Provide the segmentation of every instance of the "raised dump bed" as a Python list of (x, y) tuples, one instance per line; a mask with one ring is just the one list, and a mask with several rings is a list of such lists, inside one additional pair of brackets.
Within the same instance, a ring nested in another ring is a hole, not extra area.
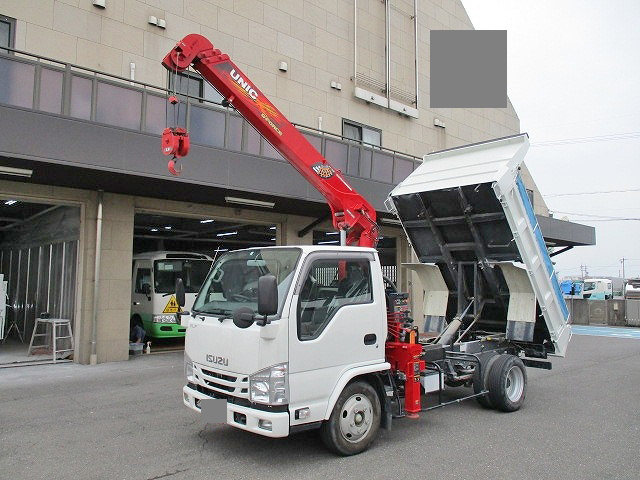
[(534, 351), (564, 356), (571, 333), (568, 323), (569, 314), (528, 195), (520, 176), (520, 166), (529, 147), (528, 135), (519, 135), (429, 154), (424, 157), (424, 163), (394, 189), (387, 200), (387, 208), (398, 216), (420, 262), (409, 266), (429, 285), (423, 285), (427, 293), (425, 297), (425, 326), (439, 334), (445, 319), (450, 323), (455, 317), (462, 320), (462, 331), (504, 333), (508, 339), (528, 344)]

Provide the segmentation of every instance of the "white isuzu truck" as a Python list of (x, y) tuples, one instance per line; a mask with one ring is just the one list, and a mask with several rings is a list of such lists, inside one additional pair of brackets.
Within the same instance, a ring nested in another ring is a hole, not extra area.
[[(446, 387), (469, 386), (469, 394), (452, 402), (475, 397), (483, 406), (504, 411), (518, 411), (525, 398), (527, 382), (526, 367), (551, 368), (547, 355), (564, 356), (571, 334), (566, 306), (529, 199), (518, 170), (530, 143), (525, 134), (426, 155), (424, 163), (391, 192), (385, 205), (400, 221), (419, 261), (406, 266), (414, 270), (424, 286), (423, 319), (411, 318), (405, 295), (383, 276), (375, 245), (377, 238), (376, 211), (326, 161), (227, 57), (199, 35), (188, 35), (162, 61), (172, 73), (193, 66), (328, 200), (335, 228), (341, 233), (342, 246), (288, 246), (244, 249), (225, 254), (215, 261), (188, 315), (182, 311), (181, 324), (186, 327), (184, 404), (202, 415), (204, 420), (220, 422), (264, 436), (279, 437), (317, 427), (327, 447), (341, 455), (357, 454), (369, 447), (380, 427), (390, 427), (392, 420), (448, 405), (440, 395)], [(163, 135), (163, 152), (173, 156), (169, 169), (177, 174), (177, 159), (188, 152), (188, 134), (180, 127), (166, 129)], [(175, 286), (178, 303), (184, 302), (184, 288), (179, 281)]]

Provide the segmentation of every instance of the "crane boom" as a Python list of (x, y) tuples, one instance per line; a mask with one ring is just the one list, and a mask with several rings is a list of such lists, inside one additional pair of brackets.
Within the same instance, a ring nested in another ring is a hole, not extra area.
[[(372, 205), (348, 184), (339, 170), (334, 169), (331, 165), (267, 98), (230, 59), (228, 55), (215, 48), (209, 40), (199, 34), (191, 34), (184, 37), (163, 59), (162, 63), (170, 72), (181, 72), (191, 66), (203, 76), (287, 161), (326, 198), (331, 211), (334, 228), (347, 231), (346, 244), (375, 247), (378, 239), (378, 227), (376, 223), (376, 212)], [(184, 156), (188, 147), (188, 137), (183, 129), (166, 129), (163, 138), (163, 146), (166, 140), (165, 135), (177, 145), (182, 145), (186, 142), (186, 150), (181, 147), (177, 149), (180, 153), (173, 156)]]

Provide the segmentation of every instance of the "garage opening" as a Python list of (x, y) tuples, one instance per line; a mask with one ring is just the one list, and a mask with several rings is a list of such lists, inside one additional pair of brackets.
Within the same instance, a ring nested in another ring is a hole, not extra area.
[(140, 212), (135, 214), (134, 225), (133, 253), (167, 250), (176, 250), (194, 252), (212, 255), (222, 252), (255, 246), (269, 246), (276, 245), (277, 226), (273, 224), (260, 224), (244, 222), (235, 222), (223, 219), (204, 217), (182, 217)]
[(260, 224), (205, 217), (183, 217), (144, 212), (136, 212), (134, 219), (132, 282), (130, 326), (130, 354), (137, 354), (139, 343), (145, 345), (151, 341), (150, 348), (153, 352), (174, 350), (183, 348), (186, 328), (179, 324), (176, 314), (179, 308), (173, 294), (176, 278), (180, 277), (186, 288), (186, 311), (190, 309), (212, 263), (219, 255), (228, 251), (255, 246), (271, 246), (276, 244), (277, 225), (271, 224)]
[[(75, 318), (77, 261), (80, 226), (80, 207), (29, 202), (11, 198), (0, 200), (0, 291), (0, 347), (0, 365), (8, 365), (25, 362), (39, 362), (72, 359), (74, 345), (71, 339)], [(53, 351), (53, 338), (54, 332), (56, 337), (56, 356)], [(55, 326), (53, 319), (68, 321)], [(37, 322), (38, 328), (34, 335)]]

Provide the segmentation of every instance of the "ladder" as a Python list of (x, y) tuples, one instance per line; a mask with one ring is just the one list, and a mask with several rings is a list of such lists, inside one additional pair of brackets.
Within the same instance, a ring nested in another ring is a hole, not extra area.
[(67, 356), (74, 351), (74, 345), (71, 327), (71, 321), (67, 319), (41, 318), (36, 318), (36, 320), (27, 354), (31, 355), (34, 350), (43, 348), (50, 349), (54, 363), (56, 363), (60, 354)]

